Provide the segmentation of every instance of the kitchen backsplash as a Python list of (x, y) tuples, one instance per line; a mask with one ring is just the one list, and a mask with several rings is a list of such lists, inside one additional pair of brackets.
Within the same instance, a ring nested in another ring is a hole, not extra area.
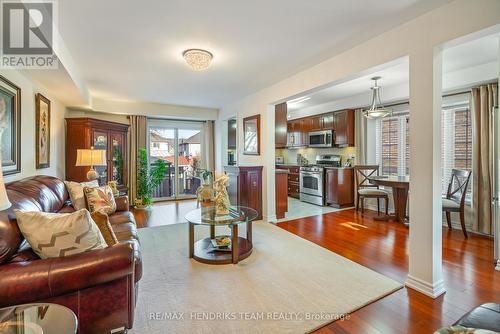
[(283, 156), (285, 164), (296, 164), (297, 160), (297, 154), (302, 154), (310, 163), (314, 163), (317, 155), (326, 154), (336, 154), (342, 156), (342, 164), (347, 161), (350, 156), (355, 156), (356, 147), (348, 147), (346, 148), (310, 148), (288, 149), (276, 149), (275, 154), (277, 156)]

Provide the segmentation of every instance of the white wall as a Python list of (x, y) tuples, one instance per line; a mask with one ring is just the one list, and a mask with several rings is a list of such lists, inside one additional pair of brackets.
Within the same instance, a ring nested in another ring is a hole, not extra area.
[[(21, 88), (21, 173), (5, 176), (5, 182), (9, 182), (30, 176), (38, 174), (55, 176), (64, 179), (65, 155), (65, 106), (58, 101), (52, 94), (48, 93), (45, 89), (38, 86), (19, 72), (14, 70), (1, 70), (0, 74)], [(43, 169), (36, 169), (35, 151), (35, 93), (40, 93), (51, 101), (50, 138), (50, 167)]]
[(155, 103), (133, 102), (109, 100), (94, 98), (92, 100), (92, 111), (99, 112), (127, 115), (142, 115), (152, 117), (186, 120), (200, 120), (204, 121), (209, 120), (217, 120), (219, 112), (218, 109), (171, 105), (167, 104)]

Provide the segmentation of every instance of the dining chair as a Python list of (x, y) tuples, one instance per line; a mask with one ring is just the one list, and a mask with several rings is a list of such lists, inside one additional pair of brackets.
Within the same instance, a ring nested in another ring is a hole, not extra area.
[(451, 177), (449, 182), (446, 196), (442, 200), (442, 209), (446, 214), (446, 218), (449, 229), (452, 227), (451, 222), (451, 212), (459, 212), (461, 226), (465, 238), (469, 238), (468, 237), (465, 225), (464, 213), (465, 201), (467, 190), (471, 175), (471, 170), (452, 169)]
[(386, 216), (388, 213), (389, 198), (389, 194), (386, 190), (378, 188), (380, 187), (369, 182), (369, 177), (379, 175), (379, 165), (354, 165), (355, 175), (355, 182), (357, 189), (356, 211), (359, 211), (359, 204), (361, 199), (361, 210), (364, 214), (364, 198), (377, 198), (377, 213), (380, 214), (380, 200), (381, 198), (385, 199), (385, 210)]

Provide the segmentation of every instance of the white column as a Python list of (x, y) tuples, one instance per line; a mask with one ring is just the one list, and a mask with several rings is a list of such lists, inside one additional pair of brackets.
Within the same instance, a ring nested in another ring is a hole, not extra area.
[(276, 222), (276, 211), (275, 188), (275, 105), (267, 105), (267, 109), (264, 117), (261, 121), (261, 152), (263, 152), (264, 177), (265, 181), (263, 183), (264, 186), (263, 193), (266, 197), (263, 197), (264, 205), (264, 219), (268, 222)]
[[(495, 212), (493, 224), (495, 224), (495, 255), (497, 260), (496, 269), (498, 271), (500, 271), (500, 216), (498, 198), (497, 200), (496, 207), (494, 212)], [(495, 181), (497, 185), (500, 184), (500, 180), (497, 179), (500, 177), (500, 155), (498, 152), (497, 157), (496, 166), (497, 170), (494, 171), (496, 180)], [(499, 59), (497, 64), (498, 68), (499, 76), (499, 88), (500, 86), (500, 37), (498, 43), (498, 47)], [(496, 147), (499, 148), (500, 142), (500, 134), (496, 133), (497, 139)], [(497, 197), (497, 199), (500, 195), (500, 190), (498, 186), (495, 188), (496, 194), (493, 195)], [(496, 111), (496, 121), (498, 125), (500, 122), (499, 118), (500, 116), (498, 109)], [(497, 126), (497, 132), (500, 132), (500, 126)], [(498, 100), (500, 105), (500, 96)], [(498, 94), (500, 95), (500, 89)]]
[(410, 68), (410, 196), (409, 259), (409, 272), (405, 285), (434, 298), (446, 292), (442, 276), (442, 211), (441, 188), (441, 134), (442, 52), (429, 46), (412, 51), (409, 58)]

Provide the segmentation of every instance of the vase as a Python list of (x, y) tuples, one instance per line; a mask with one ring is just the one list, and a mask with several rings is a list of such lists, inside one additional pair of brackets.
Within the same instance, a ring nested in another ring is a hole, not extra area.
[(209, 183), (204, 183), (198, 188), (196, 192), (198, 201), (202, 204), (207, 203), (212, 203), (214, 199), (215, 192), (211, 184)]

